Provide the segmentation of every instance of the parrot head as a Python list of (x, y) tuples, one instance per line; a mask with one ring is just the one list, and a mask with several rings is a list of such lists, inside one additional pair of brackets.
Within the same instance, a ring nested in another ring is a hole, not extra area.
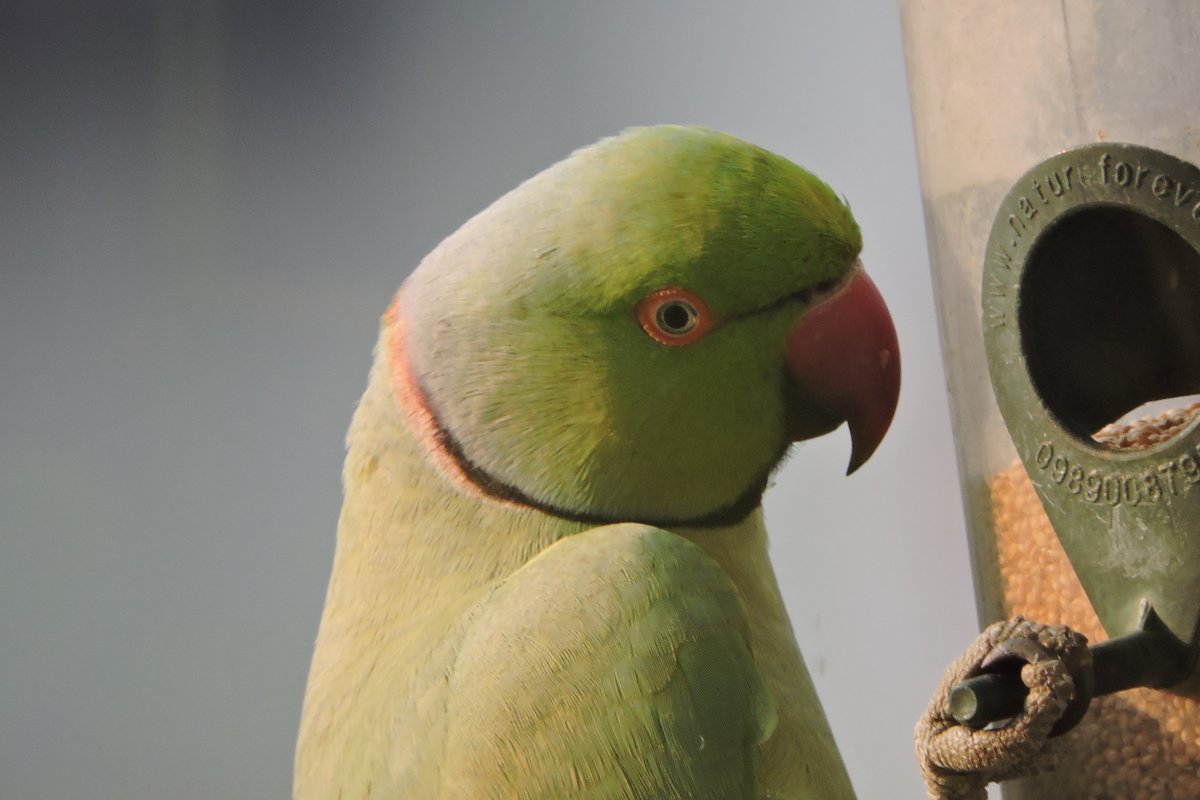
[(662, 126), (634, 129), (586, 148), (529, 180), (466, 223), (426, 257), (402, 287), (388, 316), (385, 335), (396, 394), (424, 428), (424, 440), (458, 479), (486, 495), (580, 521), (692, 526), (734, 524), (758, 507), (769, 478), (792, 444), (848, 424), (852, 439), (851, 472), (871, 456), (890, 424), (899, 392), (899, 356), (895, 332), (884, 303), (859, 263), (861, 234), (848, 208), (821, 180), (785, 159), (721, 133), (693, 127)]

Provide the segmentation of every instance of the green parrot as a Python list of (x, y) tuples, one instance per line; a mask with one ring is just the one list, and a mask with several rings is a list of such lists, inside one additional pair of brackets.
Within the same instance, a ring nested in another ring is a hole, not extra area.
[(296, 800), (348, 798), (851, 798), (854, 793), (798, 649), (767, 553), (761, 494), (792, 443), (848, 425), (852, 439), (851, 472), (870, 456), (889, 427), (899, 392), (899, 357), (892, 319), (860, 264), (861, 234), (846, 204), (811, 172), (723, 133), (695, 127), (636, 128), (576, 152), (505, 195), (442, 242), (407, 279), (384, 317), (366, 391), (350, 425), (336, 552), (304, 703), (293, 781)]

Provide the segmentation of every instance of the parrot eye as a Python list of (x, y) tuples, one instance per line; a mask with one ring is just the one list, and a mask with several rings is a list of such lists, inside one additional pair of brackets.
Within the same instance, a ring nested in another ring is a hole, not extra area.
[(655, 315), (656, 326), (662, 331), (670, 335), (684, 335), (694, 328), (698, 320), (698, 312), (695, 307), (685, 300), (679, 299), (666, 302), (659, 306)]
[(693, 292), (679, 288), (664, 288), (653, 293), (642, 300), (637, 307), (638, 317), (644, 331), (654, 340), (664, 345), (677, 346), (689, 344), (700, 338), (711, 326), (711, 315), (705, 302)]

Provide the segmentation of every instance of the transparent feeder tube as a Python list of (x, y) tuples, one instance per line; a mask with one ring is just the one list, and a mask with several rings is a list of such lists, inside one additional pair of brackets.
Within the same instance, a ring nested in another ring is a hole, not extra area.
[[(1021, 612), (1047, 623), (1064, 622), (1082, 630), (1094, 641), (1107, 638), (1045, 516), (996, 401), (984, 343), (983, 263), (993, 223), (1015, 184), (1030, 169), (1063, 151), (1096, 143), (1130, 143), (1200, 165), (1200, 4), (1187, 0), (1140, 3), (1119, 2), (1000, 3), (954, 0), (899, 0), (922, 191), (948, 386), (981, 624)], [(1171, 694), (1145, 688), (1095, 700), (1084, 722), (1063, 739), (1066, 758), (1055, 773), (1005, 786), (1005, 798), (1200, 798), (1200, 704), (1194, 683)], [(1152, 200), (1173, 203), (1181, 216), (1194, 206), (1200, 216), (1200, 188), (1182, 182), (1153, 184), (1156, 176), (1127, 163), (1120, 178)], [(1047, 180), (1030, 188), (1031, 203), (1041, 191), (1048, 199), (1063, 187)]]

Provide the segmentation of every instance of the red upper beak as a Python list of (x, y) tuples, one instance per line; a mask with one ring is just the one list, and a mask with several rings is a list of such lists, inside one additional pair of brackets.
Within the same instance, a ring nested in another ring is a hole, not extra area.
[(817, 406), (847, 423), (851, 433), (852, 451), (847, 473), (852, 473), (872, 455), (888, 430), (897, 405), (900, 383), (900, 362), (897, 337), (893, 323), (884, 301), (873, 283), (861, 269), (856, 267), (850, 277), (835, 293), (807, 311), (789, 335), (786, 354), (787, 364), (798, 386), (808, 394)]

